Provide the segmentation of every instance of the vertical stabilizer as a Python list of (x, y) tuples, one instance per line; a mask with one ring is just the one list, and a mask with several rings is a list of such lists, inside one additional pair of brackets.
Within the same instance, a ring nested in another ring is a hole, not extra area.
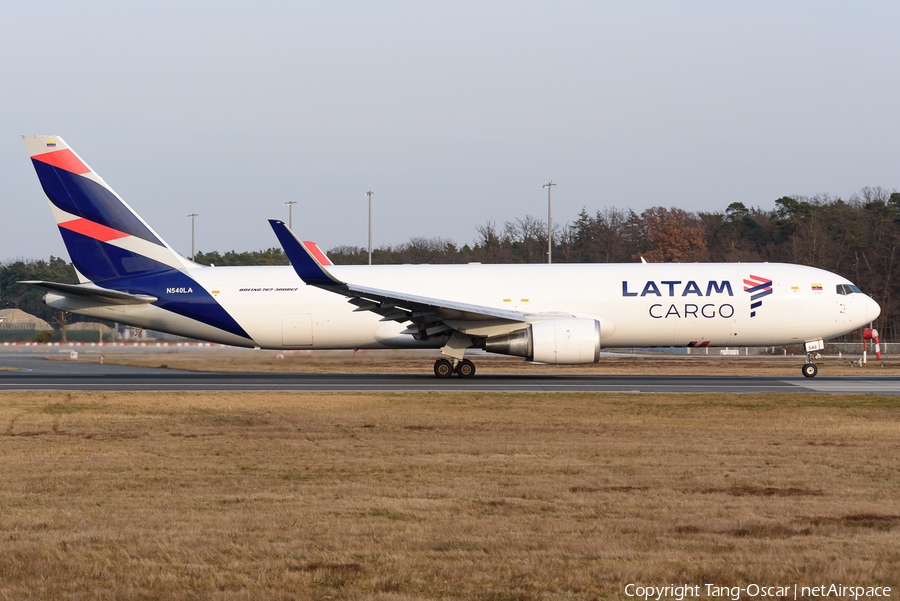
[(22, 136), (74, 266), (81, 281), (103, 281), (197, 266), (176, 252), (126, 203), (58, 136), (33, 136)]

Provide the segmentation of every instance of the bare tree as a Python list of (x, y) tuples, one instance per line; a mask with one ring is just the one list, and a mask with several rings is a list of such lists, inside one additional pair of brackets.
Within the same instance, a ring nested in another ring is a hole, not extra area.
[(484, 263), (494, 264), (513, 263), (513, 258), (508, 237), (502, 235), (497, 229), (494, 220), (490, 219), (484, 225), (476, 227), (478, 234), (478, 238), (476, 242), (477, 251), (475, 258)]
[(61, 336), (61, 342), (66, 344), (67, 340), (67, 328), (69, 324), (68, 315), (67, 311), (59, 311), (58, 314), (54, 315), (53, 320), (60, 328)]
[(436, 237), (432, 238), (415, 237), (396, 250), (401, 263), (426, 264), (438, 264), (455, 262), (457, 251), (455, 243), (451, 240)]

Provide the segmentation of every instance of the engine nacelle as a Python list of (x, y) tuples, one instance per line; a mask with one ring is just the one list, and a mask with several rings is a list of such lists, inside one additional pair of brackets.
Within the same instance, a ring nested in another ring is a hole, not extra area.
[(567, 318), (534, 322), (525, 329), (505, 335), (485, 339), (485, 351), (524, 357), (530, 361), (552, 364), (585, 364), (599, 361), (601, 333), (599, 320), (586, 318)]

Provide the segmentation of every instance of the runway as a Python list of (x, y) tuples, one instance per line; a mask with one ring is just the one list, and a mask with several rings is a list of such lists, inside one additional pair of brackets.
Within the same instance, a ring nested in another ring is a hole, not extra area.
[(815, 378), (754, 376), (590, 375), (478, 375), (470, 379), (457, 378), (439, 379), (429, 373), (378, 375), (374, 374), (315, 374), (203, 373), (161, 369), (73, 362), (48, 361), (36, 355), (4, 356), (4, 365), (22, 370), (0, 372), (0, 390), (12, 391), (37, 390), (158, 391), (294, 391), (298, 392), (429, 391), (536, 392), (733, 393), (857, 393), (900, 394), (900, 377), (835, 376), (819, 376)]

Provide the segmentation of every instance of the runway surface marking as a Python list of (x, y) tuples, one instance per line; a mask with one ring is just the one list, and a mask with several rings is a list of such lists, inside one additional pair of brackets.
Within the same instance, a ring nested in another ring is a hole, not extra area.
[(530, 376), (477, 376), (469, 380), (455, 378), (440, 380), (430, 375), (298, 374), (236, 374), (181, 372), (166, 370), (134, 370), (126, 367), (119, 370), (102, 370), (106, 373), (67, 373), (0, 372), (0, 390), (211, 391), (302, 391), (306, 392), (341, 391), (365, 392), (408, 391), (533, 392), (593, 392), (694, 393), (699, 392), (744, 393), (786, 392), (900, 394), (900, 378), (821, 377), (816, 379), (754, 376)]
[(2, 366), (19, 368), (19, 371), (0, 372), (0, 390), (199, 391), (376, 392), (405, 391), (529, 392), (744, 393), (798, 392), (805, 393), (859, 393), (900, 394), (900, 377), (884, 376), (821, 376), (806, 379), (801, 376), (655, 375), (549, 375), (545, 374), (477, 375), (471, 379), (438, 379), (429, 373), (391, 374), (214, 373), (69, 361), (47, 361), (44, 353), (2, 353)]
[(817, 378), (798, 382), (788, 382), (792, 385), (802, 387), (812, 391), (830, 393), (867, 393), (890, 394), (900, 394), (900, 381), (895, 378), (884, 378), (880, 377), (867, 379), (860, 379), (854, 378), (847, 380), (836, 377), (821, 380)]

